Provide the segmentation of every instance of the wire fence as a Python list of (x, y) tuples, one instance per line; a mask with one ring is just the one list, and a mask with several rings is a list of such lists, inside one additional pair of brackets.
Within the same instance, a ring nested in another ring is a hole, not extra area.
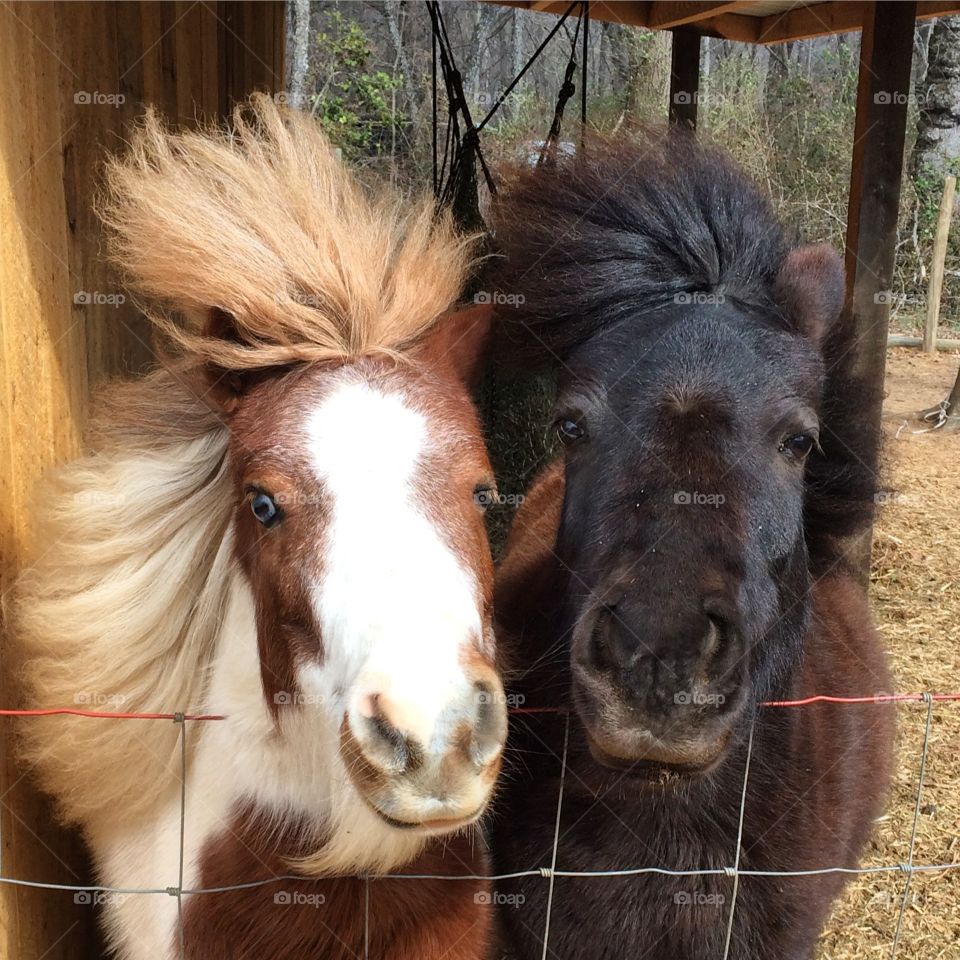
[[(933, 693), (927, 692), (850, 697), (818, 695), (796, 700), (770, 701), (760, 704), (765, 709), (801, 708), (820, 703), (845, 705), (895, 703), (921, 703), (926, 705), (924, 730), (906, 861), (865, 867), (831, 867), (789, 870), (759, 870), (739, 867), (755, 727), (750, 726), (739, 809), (736, 846), (731, 865), (702, 869), (672, 869), (667, 867), (641, 866), (604, 870), (568, 870), (557, 867), (569, 741), (570, 711), (563, 707), (512, 707), (510, 714), (552, 714), (562, 716), (565, 723), (553, 842), (549, 866), (535, 865), (525, 870), (499, 874), (439, 874), (389, 873), (375, 879), (492, 882), (540, 876), (548, 883), (542, 959), (550, 955), (550, 929), (556, 877), (584, 879), (637, 876), (650, 874), (677, 877), (725, 876), (733, 879), (722, 960), (729, 960), (740, 877), (791, 878), (835, 874), (858, 876), (902, 873), (904, 880), (890, 954), (891, 960), (897, 958), (913, 876), (960, 869), (960, 862), (917, 864), (914, 860), (935, 703), (960, 702), (960, 693)], [(96, 884), (63, 884), (0, 876), (0, 884), (27, 888), (64, 891), (93, 898), (98, 895), (174, 897), (177, 901), (180, 956), (186, 958), (182, 897), (249, 890), (286, 882), (301, 882), (317, 879), (299, 874), (282, 874), (218, 887), (184, 887), (187, 762), (187, 723), (228, 721), (228, 716), (216, 714), (110, 712), (67, 708), (37, 710), (0, 709), (0, 717), (31, 718), (64, 715), (95, 719), (161, 721), (179, 723), (180, 793), (178, 884), (159, 888), (119, 887)], [(370, 876), (361, 875), (356, 878), (364, 882), (364, 960), (369, 960)]]

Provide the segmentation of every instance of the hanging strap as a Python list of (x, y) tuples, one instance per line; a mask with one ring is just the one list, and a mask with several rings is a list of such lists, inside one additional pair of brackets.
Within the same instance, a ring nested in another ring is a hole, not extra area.
[[(565, 71), (563, 83), (559, 91), (551, 126), (537, 161), (537, 166), (542, 166), (549, 160), (554, 161), (556, 157), (556, 147), (559, 140), (565, 108), (569, 100), (574, 96), (576, 89), (573, 79), (577, 68), (577, 45), (581, 24), (586, 25), (587, 2), (580, 3), (581, 13), (571, 43), (571, 51)], [(586, 66), (586, 43), (584, 49), (584, 88), (581, 99), (581, 121), (585, 126), (586, 118), (586, 93), (585, 88)]]

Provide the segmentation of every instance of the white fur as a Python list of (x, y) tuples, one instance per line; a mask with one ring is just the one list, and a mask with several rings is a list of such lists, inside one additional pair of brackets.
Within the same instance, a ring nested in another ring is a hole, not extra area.
[[(315, 596), (325, 655), (321, 684), (338, 725), (344, 710), (364, 712), (364, 699), (376, 693), (391, 704), (391, 721), (426, 746), (446, 733), (436, 724), (445, 707), (468, 687), (461, 660), (464, 649), (482, 635), (477, 584), (429, 519), (415, 480), (431, 444), (426, 417), (396, 393), (382, 392), (361, 381), (342, 383), (321, 405), (310, 420), (310, 451), (330, 504), (330, 520), (326, 536), (325, 574)], [(349, 703), (335, 697), (335, 687), (347, 692)]]

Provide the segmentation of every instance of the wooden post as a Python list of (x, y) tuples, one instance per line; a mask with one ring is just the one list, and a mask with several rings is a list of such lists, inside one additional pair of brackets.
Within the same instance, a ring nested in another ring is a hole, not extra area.
[[(104, 153), (121, 147), (130, 122), (152, 101), (170, 119), (215, 118), (219, 105), (239, 98), (255, 86), (275, 90), (282, 86), (283, 3), (189, 4), (169, 1), (162, 3), (87, 3), (0, 5), (0, 595), (4, 596), (28, 556), (27, 545), (35, 533), (33, 505), (37, 480), (50, 468), (80, 452), (92, 392), (107, 378), (138, 370), (151, 356), (147, 326), (131, 302), (118, 297), (121, 282), (102, 260), (99, 225), (91, 206)], [(11, 880), (82, 886), (91, 882), (90, 865), (77, 835), (58, 826), (49, 802), (38, 795), (31, 775), (13, 756), (18, 723), (58, 721), (5, 718), (0, 725), (0, 854), (0, 959), (89, 960), (102, 956), (91, 899), (68, 889), (16, 886)], [(0, 647), (0, 707), (20, 707), (13, 652), (4, 633)]]
[(927, 304), (927, 309), (923, 340), (923, 352), (930, 354), (936, 353), (936, 341), (944, 276), (944, 267), (951, 219), (953, 211), (956, 182), (956, 176), (948, 175), (945, 180), (933, 250)]
[(696, 130), (700, 79), (700, 54), (701, 36), (696, 30), (673, 30), (671, 61), (669, 116), (670, 123), (685, 125), (692, 130)]
[[(846, 243), (847, 303), (845, 322), (851, 326), (856, 346), (845, 361), (849, 375), (874, 388), (871, 401), (862, 410), (857, 430), (868, 432), (875, 440), (867, 465), (876, 471), (878, 466), (882, 395), (896, 247), (896, 237), (913, 44), (916, 3), (908, 0), (895, 3), (874, 2), (865, 6), (862, 36)], [(869, 534), (850, 548), (850, 558), (859, 569), (865, 584), (868, 580), (871, 539)]]

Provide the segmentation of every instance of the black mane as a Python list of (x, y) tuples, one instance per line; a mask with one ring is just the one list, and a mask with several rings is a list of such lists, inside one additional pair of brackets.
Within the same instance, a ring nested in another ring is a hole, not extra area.
[[(775, 278), (787, 254), (798, 242), (783, 229), (763, 192), (722, 151), (702, 143), (682, 129), (645, 131), (644, 141), (589, 139), (581, 156), (560, 158), (554, 165), (521, 170), (497, 203), (495, 214), (496, 242), (502, 256), (489, 279), (500, 322), (497, 353), (506, 365), (530, 369), (556, 365), (582, 342), (623, 321), (637, 322), (640, 333), (645, 316), (676, 302), (678, 294), (718, 294), (747, 311), (757, 321), (800, 333), (797, 322), (775, 300)], [(872, 522), (878, 469), (878, 433), (861, 419), (877, 389), (854, 373), (854, 332), (847, 313), (832, 328), (822, 348), (826, 370), (821, 427), (823, 454), (808, 461), (805, 529), (814, 572), (836, 565), (844, 553), (837, 540), (864, 532)]]
[(505, 257), (493, 280), (512, 354), (536, 363), (553, 353), (561, 357), (579, 342), (621, 319), (638, 317), (674, 302), (678, 294), (723, 294), (727, 299), (760, 309), (775, 322), (789, 322), (777, 308), (771, 295), (776, 274), (789, 247), (767, 199), (724, 154), (701, 144), (683, 130), (647, 132), (647, 142), (590, 140), (582, 157), (563, 158), (555, 165), (522, 171), (496, 208), (496, 240)]

